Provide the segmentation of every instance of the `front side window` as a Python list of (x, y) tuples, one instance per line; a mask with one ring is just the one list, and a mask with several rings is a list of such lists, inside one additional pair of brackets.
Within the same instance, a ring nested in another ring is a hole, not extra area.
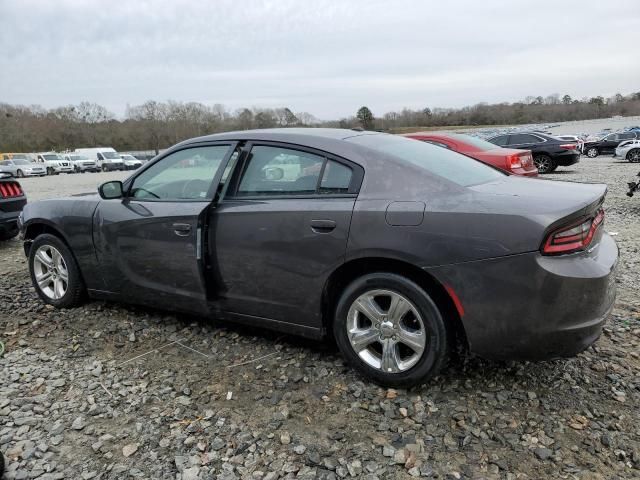
[(325, 157), (301, 151), (284, 148), (268, 146), (254, 146), (249, 154), (248, 163), (244, 169), (237, 192), (237, 196), (284, 195), (297, 195), (314, 194), (317, 189), (320, 174), (325, 161)]
[(217, 145), (191, 148), (174, 152), (153, 165), (136, 177), (131, 187), (129, 195), (137, 199), (154, 200), (191, 200), (202, 201), (211, 200), (213, 194), (211, 187), (214, 178), (230, 147), (229, 145)]

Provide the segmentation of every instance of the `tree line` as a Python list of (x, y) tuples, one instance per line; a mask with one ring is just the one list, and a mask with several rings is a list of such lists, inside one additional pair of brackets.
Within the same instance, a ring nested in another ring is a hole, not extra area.
[(124, 118), (120, 119), (101, 105), (89, 102), (49, 109), (35, 105), (29, 106), (0, 103), (0, 151), (29, 152), (51, 150), (60, 151), (73, 148), (97, 146), (111, 146), (120, 151), (137, 150), (160, 150), (187, 138), (219, 132), (257, 128), (322, 126), (329, 127), (374, 129), (395, 132), (408, 128), (521, 124), (540, 123), (640, 115), (640, 91), (627, 95), (617, 94), (610, 98), (598, 97), (575, 99), (568, 95), (531, 96), (519, 102), (491, 104), (484, 103), (460, 108), (424, 108), (414, 110), (407, 108), (377, 116), (365, 105), (353, 116), (331, 121), (320, 121), (308, 112), (294, 112), (287, 107), (270, 109), (246, 108), (230, 111), (220, 104), (210, 106), (195, 102), (160, 102), (151, 100), (139, 105), (127, 107)]

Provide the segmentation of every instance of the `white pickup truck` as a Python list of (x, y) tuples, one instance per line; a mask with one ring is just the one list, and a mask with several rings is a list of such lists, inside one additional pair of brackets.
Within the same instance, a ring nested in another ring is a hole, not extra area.
[(73, 173), (74, 169), (72, 164), (64, 159), (61, 155), (55, 152), (41, 152), (36, 155), (36, 163), (45, 167), (48, 175), (51, 175), (63, 173)]

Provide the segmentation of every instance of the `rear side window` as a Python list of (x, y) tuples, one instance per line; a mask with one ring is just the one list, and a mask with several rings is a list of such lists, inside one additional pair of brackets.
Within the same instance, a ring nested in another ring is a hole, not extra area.
[(323, 173), (323, 177), (320, 186), (320, 193), (348, 193), (352, 177), (352, 169), (335, 161), (328, 160)]
[(508, 135), (504, 135), (502, 136), (498, 136), (490, 139), (489, 142), (499, 146), (503, 146), (507, 145), (507, 144), (509, 137)]
[(434, 140), (422, 140), (427, 143), (428, 143), (444, 148), (450, 149), (451, 148), (447, 145), (441, 142)]
[(320, 155), (302, 151), (279, 147), (258, 145), (252, 148), (241, 176), (236, 196), (270, 196), (348, 193), (353, 171), (349, 167)]
[(506, 174), (483, 163), (448, 149), (438, 147), (425, 142), (420, 142), (407, 138), (384, 134), (373, 134), (350, 137), (347, 141), (393, 156), (401, 160), (421, 168), (435, 175), (462, 186), (468, 186), (487, 182), (504, 177)]
[(527, 144), (534, 143), (538, 143), (542, 140), (534, 135), (526, 134), (515, 134), (510, 136), (509, 143), (511, 145)]

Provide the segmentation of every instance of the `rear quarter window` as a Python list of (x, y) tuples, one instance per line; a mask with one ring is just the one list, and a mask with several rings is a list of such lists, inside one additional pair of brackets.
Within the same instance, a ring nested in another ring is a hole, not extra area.
[(439, 147), (432, 144), (398, 136), (383, 134), (376, 135), (364, 135), (348, 138), (347, 141), (390, 155), (410, 164), (420, 167), (432, 174), (462, 186), (469, 186), (488, 182), (496, 179), (503, 178), (506, 174), (483, 163), (448, 149)]

